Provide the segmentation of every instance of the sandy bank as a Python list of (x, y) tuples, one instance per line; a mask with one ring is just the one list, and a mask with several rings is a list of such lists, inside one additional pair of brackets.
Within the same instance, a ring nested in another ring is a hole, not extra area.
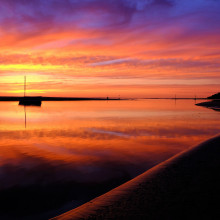
[(91, 201), (58, 217), (53, 218), (53, 220), (86, 219), (151, 219), (149, 220), (161, 219), (219, 219), (220, 213), (219, 209), (220, 183), (220, 135), (207, 141), (185, 152), (179, 154), (149, 170), (130, 181)]

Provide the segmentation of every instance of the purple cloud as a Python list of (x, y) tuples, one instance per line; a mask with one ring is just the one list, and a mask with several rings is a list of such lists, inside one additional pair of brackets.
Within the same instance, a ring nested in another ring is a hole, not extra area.
[[(220, 14), (219, 16), (220, 3), (219, 1), (209, 0), (198, 0), (194, 1), (184, 0), (138, 0), (134, 1), (128, 0), (110, 0), (106, 1), (100, 0), (65, 0), (61, 1), (49, 0), (46, 1), (42, 0), (2, 0), (0, 7), (0, 25), (6, 28), (16, 28), (23, 32), (35, 31), (43, 27), (51, 29), (56, 28), (61, 28), (64, 26), (71, 28), (77, 27), (86, 29), (115, 28), (121, 27), (134, 29), (137, 23), (145, 25), (149, 23), (157, 25), (159, 21), (160, 25), (172, 22), (175, 18), (187, 17), (194, 14), (194, 18), (191, 22), (196, 24), (198, 29), (201, 28), (208, 28), (209, 25), (214, 26), (219, 26)], [(187, 25), (192, 26), (188, 20), (187, 19)]]

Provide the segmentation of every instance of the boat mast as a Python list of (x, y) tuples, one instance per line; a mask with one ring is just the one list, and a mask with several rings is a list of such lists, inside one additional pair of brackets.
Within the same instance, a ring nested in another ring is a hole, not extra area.
[(26, 76), (24, 76), (24, 98), (26, 95)]

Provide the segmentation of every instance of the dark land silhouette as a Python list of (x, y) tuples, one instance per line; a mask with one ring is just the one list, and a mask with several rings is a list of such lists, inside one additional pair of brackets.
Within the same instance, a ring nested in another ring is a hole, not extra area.
[(219, 188), (220, 182), (219, 173), (220, 163), (219, 156), (220, 150), (219, 146), (220, 142), (220, 135), (207, 141), (191, 149), (179, 154), (156, 166), (128, 182), (85, 204), (64, 214), (53, 218), (53, 220), (65, 220), (88, 219), (92, 220), (99, 219), (153, 219), (157, 220), (164, 219), (170, 220), (183, 219), (218, 219), (220, 213), (218, 204), (220, 193)]
[(209, 101), (195, 104), (198, 106), (200, 106), (212, 109), (216, 111), (220, 111), (220, 93), (217, 93), (211, 96), (207, 97), (207, 99), (211, 99), (211, 101)]
[(208, 97), (208, 99), (220, 99), (220, 92), (218, 93), (217, 93), (213, 95)]
[(195, 104), (198, 106), (200, 106), (215, 110), (216, 111), (220, 111), (220, 100), (213, 100), (211, 101), (199, 103)]
[(105, 97), (101, 98), (83, 97), (53, 97), (35, 96), (0, 96), (0, 101), (18, 101), (22, 103), (20, 104), (27, 103), (38, 103), (44, 101), (78, 101), (95, 100), (124, 100), (119, 98), (115, 98)]
[[(34, 100), (37, 99), (43, 101), (77, 101), (101, 100), (129, 100), (138, 99), (136, 98), (120, 98), (102, 97), (56, 97), (38, 96), (4, 96), (0, 96), (0, 101), (19, 101), (25, 98), (30, 100)], [(190, 100), (195, 99), (206, 100), (207, 98), (170, 98), (162, 98), (154, 97), (152, 98), (140, 98), (143, 99), (175, 99), (179, 100), (183, 99), (188, 99)]]
[(19, 103), (19, 105), (26, 106), (41, 106), (43, 100), (44, 101), (103, 101), (108, 100), (106, 101), (120, 100), (124, 100), (126, 99), (116, 98), (108, 98), (110, 97), (103, 98), (99, 98), (81, 97), (52, 97), (34, 96), (0, 96), (0, 102), (3, 101), (18, 101)]

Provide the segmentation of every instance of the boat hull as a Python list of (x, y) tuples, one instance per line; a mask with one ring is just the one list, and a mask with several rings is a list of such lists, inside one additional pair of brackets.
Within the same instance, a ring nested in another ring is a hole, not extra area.
[(28, 106), (41, 106), (42, 102), (41, 97), (22, 97), (19, 101), (19, 105)]

